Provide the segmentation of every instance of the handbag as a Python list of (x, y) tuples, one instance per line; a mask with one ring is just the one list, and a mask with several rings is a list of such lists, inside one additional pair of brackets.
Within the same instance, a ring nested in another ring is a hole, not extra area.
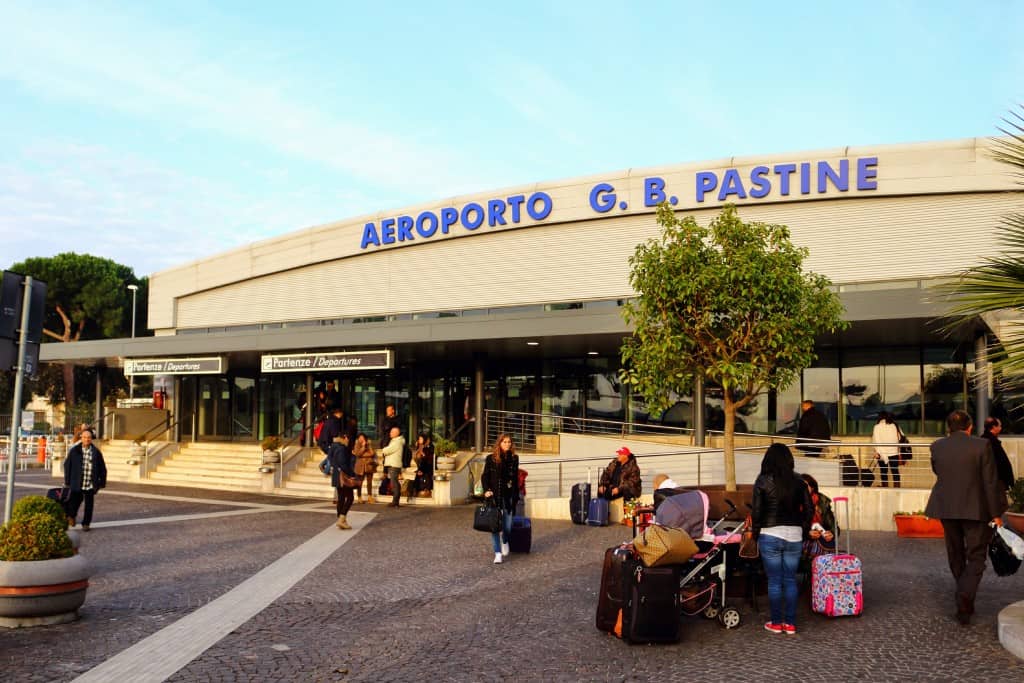
[(350, 476), (342, 470), (339, 470), (339, 482), (342, 487), (351, 488), (359, 488), (362, 482), (362, 478), (357, 476)]
[(1017, 572), (1021, 565), (1022, 561), (1015, 556), (1011, 548), (1003, 536), (997, 531), (1003, 527), (998, 527), (996, 533), (994, 533), (988, 548), (988, 554), (995, 573), (1000, 577), (1013, 575)]
[(907, 444), (909, 445), (903, 446), (901, 445), (898, 450), (898, 457), (901, 465), (906, 462), (912, 459), (913, 455), (909, 440), (899, 427), (897, 424), (898, 440), (899, 444)]
[(687, 562), (698, 550), (696, 544), (687, 532), (681, 529), (664, 526), (656, 523), (650, 525), (634, 539), (634, 551), (646, 567), (654, 567), (672, 564), (681, 564)]
[(741, 539), (738, 554), (740, 558), (747, 559), (757, 559), (759, 556), (759, 551), (757, 539), (754, 534), (752, 527), (752, 516), (748, 515), (745, 522), (744, 529), (741, 535)]
[(493, 505), (485, 503), (476, 507), (474, 514), (473, 528), (479, 531), (491, 533), (497, 533), (502, 530), (503, 514), (502, 510)]

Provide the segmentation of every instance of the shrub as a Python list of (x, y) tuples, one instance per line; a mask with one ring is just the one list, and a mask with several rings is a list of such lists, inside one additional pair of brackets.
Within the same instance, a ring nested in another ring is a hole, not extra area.
[(31, 495), (20, 499), (12, 506), (11, 519), (24, 519), (35, 514), (46, 514), (62, 524), (67, 528), (67, 515), (63, 507), (56, 501), (45, 496)]
[(1015, 513), (1024, 513), (1024, 476), (1016, 480), (1011, 488), (1007, 492), (1010, 503), (1008, 510)]
[(454, 456), (458, 450), (458, 446), (455, 442), (439, 436), (434, 442), (435, 450), (440, 456)]
[(261, 441), (261, 446), (264, 451), (273, 451), (277, 450), (281, 447), (282, 441), (280, 437), (276, 435), (268, 435)]
[(9, 561), (36, 561), (72, 557), (73, 547), (66, 531), (66, 519), (62, 525), (46, 513), (36, 513), (20, 519), (14, 519), (12, 514), (12, 519), (0, 529), (0, 560)]

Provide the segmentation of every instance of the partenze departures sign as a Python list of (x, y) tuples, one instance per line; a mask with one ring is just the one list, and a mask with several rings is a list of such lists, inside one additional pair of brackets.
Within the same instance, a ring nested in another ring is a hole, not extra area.
[(372, 370), (393, 368), (393, 356), (391, 350), (373, 350), (371, 351), (310, 353), (286, 354), (270, 354), (261, 356), (261, 372), (266, 373), (280, 372), (317, 371)]
[[(721, 202), (765, 198), (774, 191), (776, 196), (826, 194), (830, 186), (840, 192), (848, 192), (852, 187), (858, 191), (877, 190), (878, 157), (860, 157), (853, 159), (840, 159), (834, 164), (828, 161), (804, 162), (754, 166), (745, 174), (735, 167), (719, 171), (698, 171), (693, 177), (695, 202), (700, 204), (711, 198)], [(554, 208), (552, 197), (547, 192), (538, 191), (469, 203), (460, 208), (452, 207), (422, 211), (417, 216), (403, 215), (382, 219), (380, 223), (366, 222), (359, 249), (429, 239), (439, 234), (445, 235), (458, 228), (473, 232), (485, 225), (492, 227), (518, 224), (528, 219), (539, 222), (547, 218)], [(592, 186), (589, 192), (589, 206), (596, 214), (605, 214), (617, 207), (621, 212), (629, 209), (628, 202), (620, 200), (612, 183), (602, 182)], [(643, 206), (648, 210), (666, 201), (675, 207), (679, 199), (660, 176), (643, 178)]]

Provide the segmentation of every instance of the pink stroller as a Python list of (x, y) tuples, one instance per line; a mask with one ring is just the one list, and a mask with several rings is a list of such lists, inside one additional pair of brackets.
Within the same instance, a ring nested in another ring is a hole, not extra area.
[(697, 544), (699, 551), (682, 568), (680, 583), (680, 603), (683, 614), (690, 616), (700, 613), (707, 619), (718, 619), (722, 626), (728, 629), (736, 628), (741, 622), (740, 611), (726, 603), (726, 582), (729, 571), (728, 563), (729, 549), (736, 558), (745, 522), (726, 530), (726, 520), (737, 508), (729, 499), (725, 501), (730, 509), (712, 525), (708, 525), (709, 503), (707, 495), (701, 491), (688, 491), (667, 498), (660, 504), (655, 515), (655, 521), (660, 524), (685, 530)]

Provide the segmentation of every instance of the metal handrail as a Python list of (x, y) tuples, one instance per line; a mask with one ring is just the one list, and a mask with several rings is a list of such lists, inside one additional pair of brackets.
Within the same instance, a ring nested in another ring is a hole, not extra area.
[[(288, 447), (295, 444), (306, 432), (310, 432), (316, 426), (317, 422), (315, 420), (312, 424), (308, 425), (297, 434), (287, 441), (283, 441), (280, 450), (284, 450)], [(301, 423), (301, 418), (292, 423), (287, 429), (289, 430), (297, 424)]]
[(152, 439), (148, 438), (151, 433), (156, 432), (169, 431), (171, 420), (169, 413), (163, 420), (152, 427), (141, 435), (131, 440), (141, 445), (144, 441), (147, 446)]

